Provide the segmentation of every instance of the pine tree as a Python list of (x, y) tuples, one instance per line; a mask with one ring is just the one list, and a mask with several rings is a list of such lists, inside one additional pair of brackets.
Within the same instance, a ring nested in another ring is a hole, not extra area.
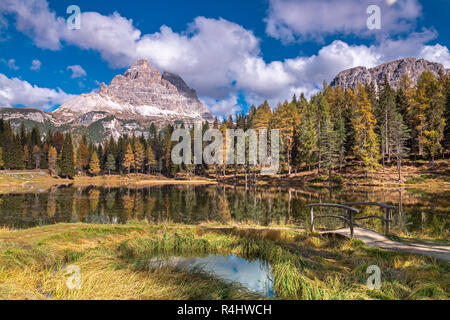
[(407, 142), (410, 136), (409, 134), (410, 130), (404, 123), (402, 115), (400, 113), (396, 113), (392, 122), (392, 150), (397, 159), (398, 177), (399, 183), (402, 179), (402, 174), (401, 170), (402, 166), (402, 160), (406, 157), (408, 153)]
[(52, 143), (53, 145), (56, 149), (58, 154), (60, 154), (64, 143), (64, 135), (59, 131), (55, 131), (52, 137)]
[(135, 160), (133, 150), (131, 144), (129, 143), (126, 150), (123, 161), (122, 166), (128, 170), (128, 174), (130, 174), (132, 168), (134, 168), (135, 162)]
[(25, 167), (24, 154), (24, 150), (20, 140), (20, 136), (16, 136), (14, 137), (13, 150), (13, 163), (15, 164), (12, 166), (16, 169), (24, 169)]
[(41, 161), (41, 151), (38, 145), (35, 145), (33, 148), (32, 156), (34, 161), (36, 171), (38, 169), (39, 169)]
[(396, 111), (396, 107), (395, 94), (390, 86), (386, 75), (385, 75), (383, 84), (381, 87), (379, 99), (377, 106), (374, 111), (375, 116), (377, 120), (378, 127), (378, 131), (381, 138), (381, 144), (383, 168), (385, 161), (385, 155), (387, 155), (389, 161), (391, 156), (392, 136), (393, 132), (392, 127), (392, 122), (394, 119)]
[(24, 156), (24, 160), (25, 168), (30, 168), (30, 154), (29, 150), (28, 145), (25, 145), (24, 148), (23, 152)]
[(101, 172), (100, 165), (98, 157), (97, 152), (94, 151), (92, 154), (89, 164), (89, 170), (90, 174), (95, 175), (97, 175)]
[(0, 147), (0, 168), (4, 168), (3, 153), (3, 149), (4, 148)]
[(110, 172), (116, 170), (116, 161), (114, 155), (110, 153), (111, 154), (108, 154), (106, 163), (105, 167), (107, 171), (108, 170), (109, 175), (112, 173)]
[(72, 137), (70, 133), (67, 133), (64, 139), (64, 142), (61, 149), (60, 160), (60, 172), (61, 176), (65, 177), (72, 178), (76, 175), (74, 164), (74, 150), (72, 141)]
[(169, 125), (165, 128), (164, 141), (163, 149), (164, 153), (164, 168), (167, 174), (171, 176), (173, 169), (171, 165), (171, 161), (172, 143), (171, 139), (173, 128), (173, 127)]
[(151, 173), (151, 168), (155, 166), (156, 162), (157, 162), (151, 145), (150, 144), (147, 146), (146, 155), (146, 161), (148, 169), (148, 173)]
[(315, 153), (317, 149), (317, 144), (316, 123), (313, 111), (311, 108), (306, 108), (302, 117), (302, 122), (298, 130), (298, 140), (297, 153), (302, 161), (308, 166), (309, 171), (315, 160)]
[(332, 173), (334, 168), (339, 161), (339, 146), (337, 140), (337, 135), (334, 129), (332, 124), (331, 119), (328, 118), (323, 121), (321, 137), (321, 142), (323, 161), (323, 167), (328, 170), (329, 174), (329, 181), (332, 182)]
[(445, 108), (444, 117), (446, 124), (444, 131), (444, 142), (443, 144), (444, 150), (450, 151), (450, 75), (447, 73), (448, 74), (440, 78), (443, 83), (443, 87), (445, 94)]

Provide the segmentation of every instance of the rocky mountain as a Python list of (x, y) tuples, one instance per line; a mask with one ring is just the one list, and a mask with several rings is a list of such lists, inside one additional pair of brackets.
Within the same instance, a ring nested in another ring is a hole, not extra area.
[(330, 85), (333, 86), (340, 86), (345, 89), (350, 88), (355, 89), (359, 83), (366, 85), (373, 82), (377, 91), (384, 80), (385, 74), (392, 88), (397, 88), (403, 75), (407, 74), (413, 83), (417, 83), (420, 76), (424, 71), (429, 70), (437, 77), (441, 71), (443, 73), (448, 73), (450, 69), (445, 69), (443, 65), (438, 63), (428, 61), (423, 59), (409, 58), (405, 58), (380, 65), (369, 69), (365, 67), (358, 67), (342, 71), (333, 80)]
[(136, 135), (147, 134), (149, 123), (162, 127), (170, 123), (184, 123), (188, 125), (198, 120), (213, 121), (214, 119), (208, 109), (198, 98), (195, 90), (190, 88), (180, 76), (166, 72), (162, 74), (145, 60), (137, 60), (124, 74), (114, 77), (109, 86), (102, 83), (98, 92), (94, 92), (77, 96), (66, 102), (52, 113), (34, 109), (5, 108), (0, 110), (0, 117), (11, 122), (13, 127), (19, 128), (23, 121), (28, 129), (36, 126), (44, 133), (49, 130), (57, 130), (66, 131), (70, 129), (79, 134), (87, 134), (96, 142), (101, 142), (110, 135), (117, 139), (122, 134)]
[[(77, 96), (68, 101), (54, 112), (47, 112), (34, 109), (0, 108), (0, 117), (10, 122), (14, 128), (18, 129), (23, 122), (28, 129), (37, 126), (43, 134), (50, 129), (65, 132), (71, 129), (76, 137), (86, 133), (95, 142), (99, 143), (111, 136), (117, 138), (122, 134), (136, 135), (147, 134), (150, 123), (155, 123), (159, 128), (169, 123), (182, 124), (190, 124), (197, 120), (213, 121), (213, 117), (204, 104), (200, 102), (195, 91), (188, 86), (182, 78), (177, 75), (166, 72), (162, 74), (145, 60), (138, 60), (124, 74), (114, 77), (109, 86), (101, 84), (99, 91)], [(407, 58), (387, 63), (371, 68), (359, 67), (343, 71), (332, 81), (331, 86), (339, 85), (345, 88), (355, 88), (358, 83), (368, 84), (373, 82), (378, 89), (386, 74), (391, 86), (396, 88), (402, 76), (406, 73), (415, 83), (424, 70), (429, 70), (437, 76), (441, 72), (450, 72), (440, 64), (427, 61), (423, 59)]]
[(99, 91), (77, 96), (66, 102), (54, 112), (54, 117), (62, 123), (77, 121), (79, 117), (90, 112), (96, 112), (107, 113), (119, 119), (135, 120), (144, 125), (152, 122), (162, 125), (176, 121), (182, 121), (186, 123), (191, 123), (197, 120), (213, 121), (213, 117), (205, 105), (199, 101), (195, 90), (189, 88), (182, 78), (176, 75), (168, 73), (161, 74), (158, 70), (154, 68), (145, 60), (138, 60), (122, 75), (116, 76), (108, 86), (102, 83)]

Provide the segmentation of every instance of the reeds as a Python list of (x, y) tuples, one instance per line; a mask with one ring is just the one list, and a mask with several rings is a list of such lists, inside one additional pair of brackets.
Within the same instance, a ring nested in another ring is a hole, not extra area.
[[(229, 255), (233, 254), (249, 260), (258, 259), (270, 265), (275, 297), (281, 299), (449, 299), (449, 264), (425, 257), (370, 248), (359, 241), (323, 238), (317, 235), (301, 234), (280, 230), (275, 231), (238, 228), (214, 228), (173, 225), (153, 225), (134, 223), (122, 226), (88, 225), (83, 224), (42, 227), (21, 231), (1, 230), (0, 235), (0, 299), (254, 299), (263, 297), (250, 292), (238, 285), (225, 282), (199, 270), (181, 270), (168, 267), (156, 268), (149, 263), (155, 256), (205, 256), (211, 254)], [(369, 265), (378, 265), (382, 271), (382, 290), (369, 290), (366, 285), (367, 275), (366, 270)], [(81, 268), (82, 285), (80, 290), (69, 290), (66, 285), (66, 267), (72, 264)]]

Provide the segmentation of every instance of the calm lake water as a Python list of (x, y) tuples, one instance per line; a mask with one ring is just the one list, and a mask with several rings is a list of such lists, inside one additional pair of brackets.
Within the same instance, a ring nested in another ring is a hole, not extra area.
[[(110, 223), (122, 224), (130, 220), (146, 220), (150, 222), (159, 222), (166, 221), (178, 223), (195, 224), (206, 222), (248, 222), (259, 225), (280, 224), (288, 224), (306, 228), (309, 222), (309, 210), (305, 205), (309, 203), (324, 202), (341, 203), (345, 202), (366, 201), (382, 202), (397, 206), (401, 209), (393, 214), (392, 232), (413, 237), (429, 236), (435, 238), (448, 239), (450, 230), (450, 191), (431, 193), (410, 189), (406, 190), (350, 189), (303, 188), (299, 189), (263, 188), (226, 187), (220, 186), (157, 186), (137, 188), (107, 188), (91, 187), (85, 188), (63, 187), (55, 187), (49, 190), (39, 190), (31, 189), (27, 192), (0, 194), (0, 225), (18, 229), (63, 222)], [(341, 228), (343, 223), (336, 219), (328, 219), (320, 222), (322, 228)], [(372, 219), (361, 224), (377, 231), (383, 231), (383, 223), (377, 219)], [(368, 207), (359, 215), (374, 214), (385, 215), (379, 208)], [(323, 213), (334, 213), (329, 209), (322, 209)], [(321, 209), (315, 209), (319, 214)]]
[(179, 268), (189, 270), (198, 269), (229, 282), (238, 283), (249, 290), (263, 295), (269, 297), (273, 297), (273, 283), (270, 271), (270, 265), (258, 259), (250, 261), (233, 255), (226, 256), (218, 255), (210, 255), (206, 257), (170, 257), (166, 258), (160, 257), (155, 258), (150, 261), (150, 265), (154, 268), (169, 267)]

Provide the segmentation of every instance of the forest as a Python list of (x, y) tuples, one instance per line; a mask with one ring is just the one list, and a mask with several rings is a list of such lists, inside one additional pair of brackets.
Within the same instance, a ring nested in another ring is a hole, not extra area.
[[(291, 174), (303, 170), (317, 170), (317, 174), (327, 174), (331, 178), (332, 174), (341, 170), (350, 159), (357, 160), (367, 178), (384, 166), (396, 166), (400, 181), (402, 164), (405, 159), (412, 161), (427, 160), (429, 166), (433, 166), (438, 157), (445, 157), (450, 148), (450, 76), (443, 74), (436, 78), (431, 72), (425, 71), (415, 86), (406, 74), (400, 79), (396, 90), (390, 86), (386, 78), (378, 90), (374, 84), (364, 86), (360, 84), (355, 90), (328, 86), (325, 82), (323, 89), (308, 100), (303, 94), (299, 97), (294, 95), (291, 101), (285, 101), (273, 107), (266, 101), (258, 107), (252, 105), (246, 114), (242, 113), (209, 123), (203, 123), (203, 131), (212, 128), (220, 129), (223, 133), (228, 129), (279, 129), (281, 138), (280, 151), (281, 173)], [(13, 128), (9, 122), (2, 119), (0, 123), (0, 169), (48, 169), (51, 174), (71, 178), (79, 174), (98, 175), (102, 174), (159, 173), (172, 177), (179, 173), (199, 175), (220, 175), (230, 171), (249, 172), (253, 169), (248, 165), (225, 165), (214, 167), (204, 165), (174, 165), (171, 161), (171, 151), (174, 144), (171, 137), (175, 125), (159, 128), (153, 124), (149, 127), (147, 136), (122, 136), (115, 140), (111, 138), (102, 144), (94, 145), (87, 136), (75, 137), (69, 132), (64, 134), (60, 131), (41, 133), (37, 128), (27, 131), (22, 123), (21, 128)]]

